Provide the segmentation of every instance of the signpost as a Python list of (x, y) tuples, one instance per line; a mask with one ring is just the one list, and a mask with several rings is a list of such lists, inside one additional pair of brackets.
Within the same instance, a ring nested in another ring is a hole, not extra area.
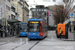
[(74, 17), (74, 13), (70, 13), (70, 17)]
[[(74, 13), (70, 13), (70, 21), (72, 21), (74, 21)], [(75, 31), (73, 30), (73, 26), (72, 22), (71, 23), (71, 32)]]

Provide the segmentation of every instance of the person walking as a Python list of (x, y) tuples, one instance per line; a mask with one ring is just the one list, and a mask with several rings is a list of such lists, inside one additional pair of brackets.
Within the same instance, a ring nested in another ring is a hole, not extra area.
[(63, 33), (60, 27), (59, 30), (59, 37), (61, 40), (61, 34)]
[(3, 37), (3, 32), (1, 28), (0, 31), (0, 36)]
[(1, 28), (0, 30), (0, 38), (1, 36)]

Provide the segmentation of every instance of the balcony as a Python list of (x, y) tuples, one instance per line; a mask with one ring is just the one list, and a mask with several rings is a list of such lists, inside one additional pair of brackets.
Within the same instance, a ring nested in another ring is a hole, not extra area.
[(15, 12), (15, 9), (12, 5), (11, 7), (11, 11)]
[(17, 7), (12, 3), (11, 2), (11, 7), (12, 5), (15, 9)]
[(11, 5), (11, 15), (12, 13), (15, 17), (15, 7), (16, 7), (12, 2)]

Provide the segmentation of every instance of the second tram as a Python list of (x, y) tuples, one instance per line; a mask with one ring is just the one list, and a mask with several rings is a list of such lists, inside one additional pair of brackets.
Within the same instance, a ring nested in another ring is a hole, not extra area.
[(27, 22), (23, 22), (19, 23), (19, 36), (27, 36), (27, 31), (28, 27), (27, 26)]

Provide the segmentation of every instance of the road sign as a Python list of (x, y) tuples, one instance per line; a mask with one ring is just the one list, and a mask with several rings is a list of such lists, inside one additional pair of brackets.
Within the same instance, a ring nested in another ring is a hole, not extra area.
[(70, 18), (70, 21), (74, 21), (74, 18)]
[(74, 17), (74, 13), (70, 13), (70, 16), (73, 17)]

